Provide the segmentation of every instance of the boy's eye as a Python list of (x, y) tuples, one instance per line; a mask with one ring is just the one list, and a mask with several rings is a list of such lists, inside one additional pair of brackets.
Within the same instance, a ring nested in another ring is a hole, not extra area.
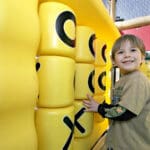
[(123, 51), (118, 51), (117, 54), (123, 54)]
[(134, 48), (133, 48), (130, 50), (133, 52), (138, 50)]

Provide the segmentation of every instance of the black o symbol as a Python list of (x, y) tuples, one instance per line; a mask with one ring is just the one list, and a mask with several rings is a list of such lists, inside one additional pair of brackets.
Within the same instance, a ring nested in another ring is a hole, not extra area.
[(71, 47), (75, 47), (75, 39), (73, 39), (73, 40), (68, 37), (65, 32), (64, 27), (65, 21), (67, 21), (69, 19), (73, 21), (76, 26), (76, 22), (75, 17), (73, 13), (69, 11), (64, 11), (66, 12), (62, 12), (58, 17), (56, 21), (56, 29), (57, 33), (61, 40), (69, 46)]
[(91, 91), (94, 93), (94, 87), (92, 83), (93, 78), (95, 74), (95, 73), (94, 69), (90, 74), (88, 80), (88, 85)]
[(91, 52), (93, 56), (95, 56), (95, 52), (93, 46), (93, 42), (96, 38), (95, 34), (92, 34), (89, 40), (89, 46), (90, 52)]
[(98, 78), (98, 84), (102, 90), (105, 90), (106, 88), (105, 84), (104, 86), (102, 81), (103, 79), (106, 75), (106, 72), (102, 72)]
[(102, 48), (102, 57), (105, 62), (106, 62), (106, 58), (105, 53), (107, 46), (105, 44)]

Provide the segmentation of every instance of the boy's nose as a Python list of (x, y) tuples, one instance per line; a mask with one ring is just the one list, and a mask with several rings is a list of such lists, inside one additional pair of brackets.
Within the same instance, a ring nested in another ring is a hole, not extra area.
[(130, 57), (130, 52), (125, 52), (124, 55), (126, 57)]

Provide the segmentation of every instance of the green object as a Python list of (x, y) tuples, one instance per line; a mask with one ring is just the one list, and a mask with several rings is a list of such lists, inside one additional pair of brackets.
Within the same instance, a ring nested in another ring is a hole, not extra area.
[(146, 51), (146, 55), (145, 60), (150, 60), (150, 51)]

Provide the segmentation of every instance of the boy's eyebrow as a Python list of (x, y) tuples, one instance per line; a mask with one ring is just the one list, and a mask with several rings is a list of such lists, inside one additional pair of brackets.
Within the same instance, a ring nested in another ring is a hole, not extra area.
[[(129, 49), (140, 49), (137, 47), (132, 47)], [(117, 49), (120, 50), (126, 50), (122, 48), (119, 48), (121, 49)]]
[(137, 47), (131, 47), (131, 49), (140, 49)]

